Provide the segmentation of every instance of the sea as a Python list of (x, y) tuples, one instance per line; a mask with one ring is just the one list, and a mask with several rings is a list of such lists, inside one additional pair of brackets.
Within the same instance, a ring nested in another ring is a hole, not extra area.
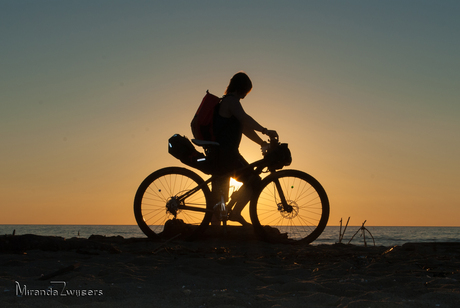
[[(346, 230), (337, 226), (327, 226), (319, 238), (312, 243), (312, 245), (328, 244), (334, 244), (340, 242), (345, 244), (362, 245), (390, 246), (401, 245), (410, 242), (460, 242), (460, 227), (394, 227), (386, 226), (382, 227), (370, 226), (363, 230), (361, 226), (348, 226)], [(146, 238), (137, 225), (0, 225), (0, 235), (11, 235), (14, 231), (14, 235), (32, 234), (46, 236), (56, 236), (69, 239), (74, 237), (81, 238), (87, 238), (92, 235), (115, 236), (121, 236), (124, 238)], [(344, 235), (340, 238), (341, 232)]]

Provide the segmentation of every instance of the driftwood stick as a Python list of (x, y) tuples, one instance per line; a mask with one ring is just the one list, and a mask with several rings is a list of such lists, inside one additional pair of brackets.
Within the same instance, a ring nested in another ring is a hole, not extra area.
[(154, 254), (158, 252), (161, 248), (178, 237), (181, 236), (181, 233), (179, 233), (158, 246), (158, 247), (153, 250), (152, 253)]
[(370, 231), (366, 228), (365, 229), (369, 234), (371, 237), (373, 241), (374, 247), (375, 245), (375, 240), (373, 236)]
[(358, 231), (362, 231), (362, 234), (364, 242), (365, 247), (367, 247), (367, 245), (365, 237), (365, 232), (367, 231), (370, 235), (373, 240), (373, 241), (375, 247), (375, 241), (371, 233), (364, 225), (367, 221), (368, 220), (365, 220), (362, 225), (356, 232), (353, 236), (349, 241), (348, 244), (350, 244), (350, 243), (356, 235), (357, 234), (360, 232)]
[(37, 279), (40, 280), (47, 280), (53, 277), (61, 275), (69, 272), (74, 270), (78, 268), (80, 264), (79, 263), (75, 263), (75, 264), (62, 268), (52, 273), (45, 275), (44, 275)]
[(339, 242), (337, 243), (341, 243), (342, 239), (342, 217), (340, 220), (339, 238)]
[(342, 239), (346, 231), (348, 224), (350, 220), (350, 218), (349, 216), (343, 232), (342, 237)]
[(356, 235), (361, 229), (362, 228), (358, 229), (355, 233), (351, 238), (347, 244), (351, 244), (350, 243)]
[(345, 233), (349, 222), (350, 221), (350, 217), (349, 216), (347, 222), (343, 231), (343, 234), (342, 231), (342, 219), (340, 220), (340, 224), (339, 239), (339, 243), (341, 243), (343, 239)]
[(362, 229), (362, 233), (364, 244), (364, 246), (367, 247), (367, 245), (365, 235), (365, 231), (366, 229), (364, 227), (364, 223)]

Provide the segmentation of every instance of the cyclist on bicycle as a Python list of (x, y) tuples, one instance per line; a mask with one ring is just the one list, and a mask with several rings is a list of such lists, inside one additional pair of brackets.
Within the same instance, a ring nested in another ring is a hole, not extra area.
[[(215, 170), (214, 175), (220, 175), (235, 171), (248, 165), (248, 162), (243, 158), (239, 152), (240, 141), (243, 134), (251, 140), (263, 147), (268, 144), (259, 137), (257, 131), (272, 138), (278, 138), (277, 131), (266, 129), (245, 112), (239, 100), (245, 98), (252, 88), (252, 82), (245, 72), (239, 72), (232, 77), (223, 97), (215, 112), (214, 119), (214, 133), (219, 146), (214, 150), (215, 164)], [(237, 202), (229, 216), (229, 220), (238, 222), (244, 225), (249, 225), (242, 216), (241, 211), (249, 200), (252, 192), (251, 186), (259, 179), (258, 175), (249, 174), (239, 175), (234, 174), (233, 177), (245, 184), (240, 191), (239, 201)], [(213, 182), (213, 188), (214, 196), (218, 201), (223, 194), (227, 202), (230, 177), (220, 178)]]

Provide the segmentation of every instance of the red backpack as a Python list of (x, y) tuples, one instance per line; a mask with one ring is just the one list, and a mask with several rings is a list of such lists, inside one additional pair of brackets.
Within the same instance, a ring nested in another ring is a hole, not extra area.
[(194, 138), (200, 140), (215, 141), (215, 138), (213, 130), (213, 124), (214, 112), (216, 107), (222, 99), (206, 91), (206, 94), (201, 103), (191, 123), (191, 128)]

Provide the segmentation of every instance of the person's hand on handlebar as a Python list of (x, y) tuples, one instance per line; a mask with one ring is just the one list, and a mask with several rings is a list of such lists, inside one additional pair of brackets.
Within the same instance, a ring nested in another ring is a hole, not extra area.
[(270, 139), (278, 139), (278, 135), (276, 131), (274, 130), (270, 130), (265, 128), (263, 132), (262, 133), (270, 137)]
[(265, 155), (268, 151), (270, 147), (270, 144), (264, 141), (262, 145), (261, 144), (261, 149), (262, 155)]

